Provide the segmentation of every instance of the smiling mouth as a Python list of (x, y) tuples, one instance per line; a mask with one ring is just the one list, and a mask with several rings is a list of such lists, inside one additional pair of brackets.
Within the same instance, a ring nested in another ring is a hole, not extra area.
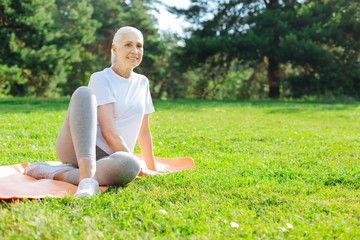
[(133, 61), (137, 61), (139, 59), (135, 57), (129, 57), (127, 58)]

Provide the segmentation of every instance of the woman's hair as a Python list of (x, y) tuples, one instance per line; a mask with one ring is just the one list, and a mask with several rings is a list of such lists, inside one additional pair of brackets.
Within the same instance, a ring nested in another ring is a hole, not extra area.
[[(113, 38), (112, 44), (117, 45), (120, 40), (124, 34), (132, 32), (138, 34), (143, 38), (141, 31), (133, 27), (127, 26), (123, 27), (121, 27), (115, 34)], [(112, 67), (115, 63), (115, 58), (116, 60), (114, 53), (113, 54), (113, 50), (111, 47), (111, 59)]]

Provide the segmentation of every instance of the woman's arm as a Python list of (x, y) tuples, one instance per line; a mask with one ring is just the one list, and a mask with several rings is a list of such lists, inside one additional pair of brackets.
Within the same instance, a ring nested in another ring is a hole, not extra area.
[(143, 118), (142, 124), (140, 130), (138, 137), (138, 142), (147, 167), (149, 170), (156, 171), (155, 161), (154, 156), (153, 149), (151, 131), (150, 133), (149, 118), (149, 114), (145, 114)]
[(98, 107), (98, 111), (97, 115), (99, 124), (100, 126), (101, 132), (104, 138), (113, 151), (115, 152), (119, 151), (130, 152), (123, 139), (118, 132), (115, 121), (114, 112), (114, 103), (108, 103), (110, 104), (106, 104), (99, 106)]

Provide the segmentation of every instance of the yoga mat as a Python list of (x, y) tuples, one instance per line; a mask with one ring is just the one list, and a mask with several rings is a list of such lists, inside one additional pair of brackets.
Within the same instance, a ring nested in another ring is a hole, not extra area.
[[(24, 170), (30, 163), (24, 163), (8, 166), (0, 166), (0, 200), (19, 199), (25, 198), (32, 199), (40, 199), (46, 197), (64, 197), (69, 194), (74, 195), (77, 189), (77, 186), (66, 182), (46, 179), (38, 180), (30, 176), (24, 175)], [(157, 169), (162, 170), (180, 171), (186, 169), (190, 169), (194, 167), (194, 162), (192, 158), (186, 157), (180, 158), (155, 158)], [(146, 165), (141, 155), (135, 155), (141, 160), (140, 163), (142, 167), (146, 169)], [(105, 191), (107, 187), (102, 186), (99, 190)], [(59, 164), (59, 162), (52, 162), (55, 164)]]

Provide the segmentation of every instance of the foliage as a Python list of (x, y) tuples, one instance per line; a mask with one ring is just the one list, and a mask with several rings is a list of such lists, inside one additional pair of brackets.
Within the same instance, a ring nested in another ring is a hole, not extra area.
[(15, 81), (5, 75), (3, 81), (14, 83), (8, 91), (13, 95), (22, 95), (33, 94), (45, 96), (57, 91), (57, 84), (66, 81), (66, 70), (69, 62), (76, 62), (81, 60), (79, 56), (84, 44), (91, 42), (97, 25), (95, 21), (91, 20), (92, 8), (85, 0), (77, 1), (66, 1), (67, 5), (60, 1), (35, 0), (27, 1), (16, 1), (3, 1), (0, 6), (1, 17), (0, 21), (1, 27), (1, 37), (2, 39), (0, 47), (1, 56), (0, 61), (2, 68), (9, 69), (14, 68), (21, 72), (21, 79), (26, 79), (26, 81)]
[[(49, 0), (35, 0), (13, 1), (5, 0), (0, 3), (0, 94), (19, 96), (28, 95), (46, 96), (63, 95), (70, 95), (78, 86), (87, 84), (92, 73), (110, 66), (110, 51), (113, 35), (118, 28), (125, 25), (135, 26), (145, 34), (145, 49), (143, 63), (135, 70), (149, 77), (152, 97), (165, 99), (174, 98), (258, 99), (268, 97), (300, 98), (304, 96), (348, 96), (352, 98), (359, 98), (360, 87), (359, 40), (360, 33), (359, 2), (354, 0), (319, 0), (315, 1), (275, 0), (218, 0), (192, 0), (188, 9), (168, 9), (184, 17), (194, 25), (189, 28), (185, 39), (170, 33), (163, 33), (160, 37), (156, 24), (156, 20), (151, 13), (155, 9), (160, 0)], [(233, 70), (233, 65), (237, 65), (239, 70)]]
[[(355, 239), (360, 238), (359, 199), (360, 178), (359, 149), (360, 112), (359, 103), (346, 104), (333, 102), (267, 101), (208, 101), (202, 100), (162, 101), (156, 100), (154, 104), (157, 110), (150, 118), (155, 154), (161, 157), (191, 156), (196, 162), (193, 170), (139, 179), (123, 188), (110, 188), (106, 193), (85, 200), (68, 197), (63, 199), (19, 200), (0, 203), (0, 233), (3, 239), (163, 239)], [(0, 99), (0, 165), (42, 161), (55, 161), (55, 140), (65, 117), (69, 99)]]
[[(260, 0), (244, 1), (216, 1), (192, 0), (189, 9), (172, 9), (176, 13), (185, 17), (194, 24), (189, 37), (184, 40), (186, 44), (183, 49), (183, 60), (182, 65), (192, 68), (206, 65), (210, 62), (212, 69), (221, 66), (221, 71), (214, 75), (203, 75), (207, 82), (220, 77), (224, 77), (229, 70), (232, 62), (236, 60), (258, 64), (267, 64), (268, 97), (278, 98), (285, 85), (290, 88), (290, 96), (300, 97), (306, 94), (320, 95), (330, 91), (335, 94), (357, 96), (359, 91), (359, 39), (360, 34), (359, 5), (357, 1), (334, 0), (310, 1), (280, 1), (276, 0), (264, 1)], [(300, 75), (292, 75), (286, 76), (284, 66), (290, 65), (303, 71)]]
[(294, 96), (313, 95), (322, 95), (328, 92), (338, 95), (358, 96), (360, 89), (360, 69), (359, 60), (360, 44), (359, 40), (360, 32), (360, 6), (358, 2), (352, 1), (316, 1), (299, 7), (297, 21), (292, 23), (292, 32), (280, 40), (279, 46), (289, 51), (283, 51), (279, 57), (284, 61), (289, 61), (295, 66), (303, 69), (302, 74), (289, 76), (289, 82), (291, 90)]
[(165, 50), (154, 27), (155, 19), (148, 13), (152, 0), (119, 1), (115, 0), (106, 1), (102, 0), (58, 0), (54, 1), (35, 0), (27, 1), (3, 1), (0, 6), (1, 41), (0, 48), (1, 56), (0, 61), (2, 81), (0, 87), (4, 88), (1, 92), (13, 95), (29, 95), (48, 96), (54, 93), (69, 95), (79, 86), (88, 84), (90, 74), (110, 66), (110, 52), (113, 35), (119, 27), (129, 25), (134, 26), (143, 32), (145, 40), (145, 47), (144, 62), (138, 70), (141, 73), (146, 73), (150, 80), (160, 81), (157, 66)]
[(179, 71), (181, 62), (182, 61), (178, 61), (178, 50), (177, 46), (180, 39), (177, 35), (169, 32), (162, 32), (161, 41), (162, 46), (163, 54), (159, 56), (159, 60), (156, 65), (156, 69), (153, 71), (157, 73), (156, 77), (151, 78), (152, 82), (152, 96), (156, 98), (167, 99), (185, 98), (188, 97), (188, 85), (191, 84), (191, 80), (185, 76), (183, 72)]
[(22, 70), (17, 66), (8, 67), (7, 65), (0, 65), (0, 79), (3, 79), (0, 83), (0, 95), (7, 95), (10, 91), (12, 86), (16, 84), (25, 84), (27, 80), (26, 78), (22, 77)]

